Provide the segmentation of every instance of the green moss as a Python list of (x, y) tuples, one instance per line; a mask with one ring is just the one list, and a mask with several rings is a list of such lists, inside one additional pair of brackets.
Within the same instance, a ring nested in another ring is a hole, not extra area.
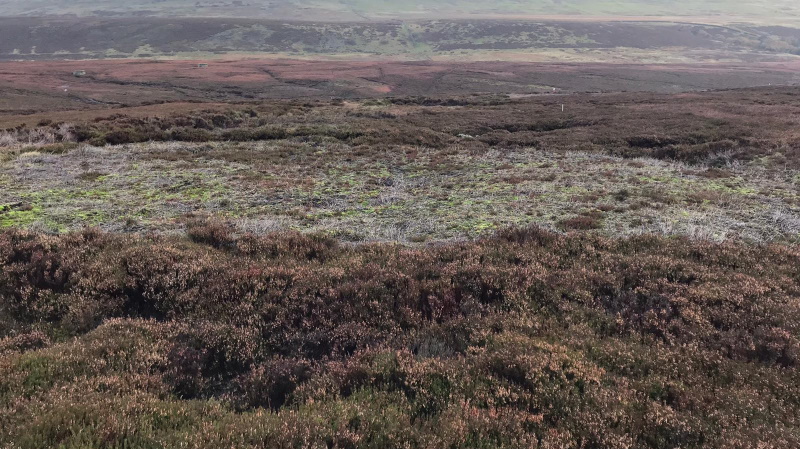
[(31, 225), (41, 217), (43, 213), (43, 209), (39, 205), (34, 205), (28, 210), (13, 209), (6, 206), (4, 211), (0, 206), (0, 228), (18, 227), (22, 228)]
[(120, 177), (120, 175), (116, 174), (110, 174), (108, 175), (102, 175), (97, 177), (95, 181), (98, 182), (103, 182), (110, 181), (116, 179)]
[(707, 188), (718, 191), (730, 194), (737, 195), (752, 195), (758, 192), (753, 188), (741, 185), (742, 184), (741, 180), (732, 180), (724, 183), (722, 182), (711, 182), (707, 184)]
[(90, 226), (94, 226), (99, 225), (107, 221), (108, 215), (101, 211), (91, 210), (93, 211), (81, 211), (74, 213), (73, 220), (84, 224)]
[(496, 224), (486, 221), (479, 221), (473, 225), (473, 230), (478, 233), (482, 233), (489, 230), (497, 228)]

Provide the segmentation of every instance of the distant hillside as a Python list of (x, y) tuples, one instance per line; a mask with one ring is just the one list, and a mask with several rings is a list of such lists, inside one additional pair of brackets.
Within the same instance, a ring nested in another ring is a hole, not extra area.
[(283, 0), (260, 1), (256, 0), (111, 0), (100, 2), (93, 0), (6, 0), (0, 3), (0, 15), (19, 15), (32, 16), (73, 14), (83, 16), (170, 16), (267, 18), (279, 20), (294, 19), (319, 20), (356, 20), (390, 18), (447, 18), (480, 15), (574, 15), (597, 16), (691, 16), (711, 19), (729, 16), (733, 20), (748, 18), (759, 22), (792, 20), (800, 17), (800, 4), (794, 0), (614, 0), (608, 1), (580, 0), (501, 0), (493, 2), (478, 0), (329, 0), (325, 1)]
[[(800, 53), (800, 30), (786, 27), (722, 26), (670, 23), (537, 22), (500, 20), (337, 23), (282, 22), (253, 19), (199, 18), (0, 18), (0, 59), (68, 59), (171, 56), (188, 57), (237, 52), (297, 55), (344, 55), (401, 56), (423, 59), (436, 56), (492, 58), (503, 52), (550, 52), (564, 50), (600, 52), (626, 52), (629, 57), (657, 58), (662, 55), (723, 59), (740, 58), (770, 58)], [(589, 59), (592, 54), (577, 54)]]

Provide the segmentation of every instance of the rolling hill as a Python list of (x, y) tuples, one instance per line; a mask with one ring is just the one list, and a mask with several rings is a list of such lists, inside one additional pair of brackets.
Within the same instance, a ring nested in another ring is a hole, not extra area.
[(482, 59), (503, 59), (515, 54), (526, 59), (569, 58), (575, 63), (613, 58), (636, 62), (663, 61), (772, 60), (800, 54), (800, 29), (746, 25), (726, 26), (679, 23), (494, 20), (434, 20), (407, 22), (331, 23), (285, 22), (270, 20), (222, 18), (165, 18), (157, 17), (117, 18), (33, 18), (0, 18), (0, 60), (13, 60), (154, 57), (205, 58), (228, 53), (275, 54), (294, 56), (353, 55), (408, 58), (418, 60), (434, 58)]
[(266, 18), (280, 20), (363, 20), (397, 18), (446, 18), (476, 16), (549, 16), (558, 15), (604, 17), (629, 16), (677, 16), (736, 21), (783, 22), (800, 19), (800, 4), (791, 0), (749, 0), (745, 1), (713, 0), (692, 1), (688, 0), (669, 1), (663, 0), (618, 0), (604, 1), (574, 0), (504, 0), (490, 3), (474, 0), (435, 1), (431, 0), (335, 0), (325, 1), (277, 0), (267, 1), (245, 0), (109, 0), (101, 5), (91, 0), (8, 0), (0, 3), (0, 16), (76, 15), (81, 16), (167, 16)]

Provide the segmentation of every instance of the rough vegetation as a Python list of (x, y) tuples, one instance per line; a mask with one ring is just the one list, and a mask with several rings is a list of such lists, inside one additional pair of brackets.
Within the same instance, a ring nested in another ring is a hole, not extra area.
[(517, 99), (502, 97), (427, 98), (421, 97), (361, 101), (271, 102), (208, 111), (198, 104), (196, 112), (152, 117), (111, 116), (72, 125), (42, 122), (36, 127), (17, 127), (6, 131), (5, 163), (0, 168), (0, 188), (5, 198), (0, 211), (0, 226), (62, 232), (95, 225), (110, 231), (178, 231), (199, 218), (211, 216), (230, 222), (241, 232), (287, 229), (327, 232), (342, 239), (356, 241), (387, 240), (418, 243), (484, 235), (509, 226), (539, 225), (554, 230), (595, 230), (610, 235), (656, 233), (716, 240), (797, 241), (800, 231), (800, 166), (796, 92), (792, 89), (762, 89), (674, 96), (631, 94), (553, 96)]
[(244, 104), (180, 105), (170, 114), (147, 114), (148, 108), (68, 122), (47, 117), (0, 132), (0, 447), (16, 448), (443, 448), (794, 448), (800, 446), (800, 177), (797, 89), (783, 87), (672, 95), (638, 94), (431, 97), (272, 101)]
[(296, 101), (264, 102), (225, 111), (199, 111), (192, 115), (134, 117), (118, 114), (97, 118), (94, 122), (71, 125), (46, 120), (30, 131), (24, 125), (6, 130), (0, 141), (3, 146), (43, 140), (40, 135), (52, 136), (45, 143), (72, 141), (101, 145), (154, 141), (229, 142), (299, 139), (306, 142), (328, 138), (358, 146), (379, 145), (415, 145), (439, 149), (456, 142), (480, 149), (493, 148), (533, 147), (550, 150), (580, 150), (627, 157), (646, 157), (695, 163), (724, 164), (731, 161), (750, 162), (763, 157), (774, 166), (798, 167), (796, 147), (800, 138), (797, 133), (798, 90), (794, 88), (762, 88), (679, 95), (627, 94), (551, 96), (512, 98), (502, 95), (452, 98), (405, 97), (346, 102), (341, 100), (300, 102)]
[(755, 246), (648, 237), (613, 239), (577, 234), (564, 236), (533, 228), (507, 231), (476, 242), (416, 249), (386, 244), (344, 246), (328, 238), (290, 233), (235, 238), (220, 223), (196, 223), (187, 238), (120, 236), (93, 231), (50, 237), (12, 230), (0, 235), (0, 336), (0, 440), (15, 447), (375, 447), (637, 447), (674, 448), (796, 447), (800, 443), (798, 362), (800, 357), (800, 253), (796, 246)]

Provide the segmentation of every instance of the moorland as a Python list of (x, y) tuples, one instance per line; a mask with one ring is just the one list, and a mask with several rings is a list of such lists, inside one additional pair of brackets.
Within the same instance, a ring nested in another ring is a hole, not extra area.
[(3, 1), (0, 37), (0, 448), (38, 448), (792, 448), (800, 446), (800, 105), (796, 8), (791, 2), (743, 2), (725, 9), (717, 2), (500, 2), (489, 12), (477, 2), (327, 2), (299, 7), (294, 3), (141, 1), (117, 2)]

